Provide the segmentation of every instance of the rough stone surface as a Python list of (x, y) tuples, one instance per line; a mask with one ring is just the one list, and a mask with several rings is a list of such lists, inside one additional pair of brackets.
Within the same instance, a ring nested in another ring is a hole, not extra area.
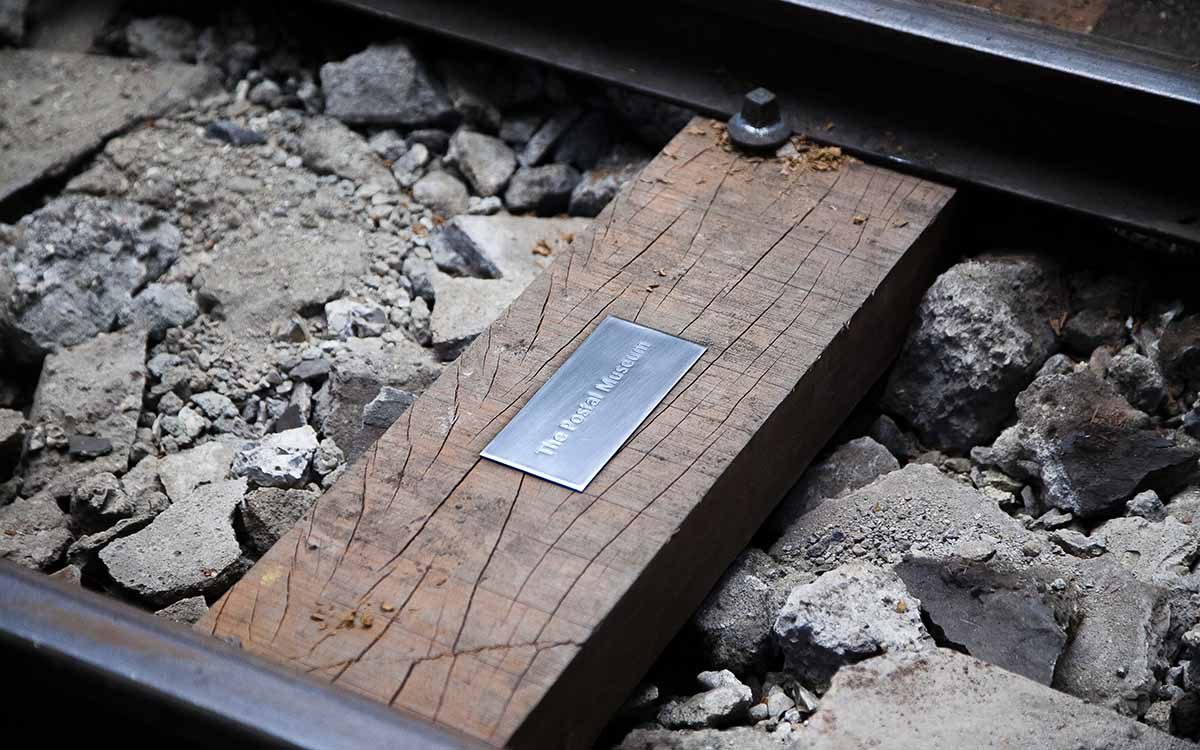
[(22, 412), (10, 409), (0, 408), (0, 479), (7, 479), (19, 459), (22, 449), (25, 435), (29, 426)]
[(568, 164), (551, 164), (539, 167), (525, 167), (518, 170), (512, 177), (504, 194), (504, 201), (510, 211), (523, 212), (531, 211), (539, 215), (548, 216), (560, 213), (566, 210), (574, 189), (581, 179), (579, 172)]
[(372, 150), (361, 136), (333, 118), (321, 117), (308, 120), (300, 134), (300, 152), (305, 164), (318, 173), (334, 174), (361, 184), (373, 183), (383, 187), (394, 188), (395, 183), (391, 172)]
[(87, 475), (99, 472), (123, 473), (129, 466), (130, 450), (135, 440), (145, 380), (145, 334), (127, 331), (100, 334), (83, 343), (46, 356), (30, 415), (35, 431), (87, 436), (108, 440), (112, 444), (108, 453), (90, 460), (80, 460), (49, 446), (25, 454), (22, 491), (28, 496), (44, 488), (55, 497), (68, 497), (80, 479)]
[(727, 669), (744, 676), (767, 666), (775, 652), (772, 630), (776, 615), (784, 603), (791, 586), (812, 580), (811, 574), (791, 575), (761, 550), (749, 548), (738, 557), (715, 586), (689, 623), (703, 649), (704, 663), (719, 669)]
[(153, 339), (160, 339), (170, 328), (184, 326), (193, 321), (199, 314), (199, 307), (185, 284), (176, 282), (167, 284), (152, 283), (134, 297), (130, 305), (121, 311), (118, 316), (118, 323), (122, 326), (137, 326), (146, 329)]
[(1046, 685), (1051, 685), (1057, 663), (1068, 642), (1068, 629), (1077, 615), (1073, 599), (1048, 585), (1057, 576), (1048, 572), (1004, 573), (988, 565), (958, 561), (943, 562), (915, 556), (896, 567), (909, 592), (920, 598), (922, 609), (944, 638), (977, 658)]
[(801, 747), (817, 750), (861, 750), (878, 747), (893, 750), (919, 750), (972, 747), (1118, 750), (1182, 750), (1193, 745), (1012, 673), (945, 649), (914, 654), (890, 654), (846, 668), (834, 679), (816, 714), (808, 722)]
[(474, 189), (475, 193), (481, 196), (489, 196), (498, 195), (508, 182), (516, 167), (516, 156), (510, 147), (499, 138), (461, 129), (451, 139), (448, 154)]
[(241, 552), (232, 524), (233, 513), (248, 488), (244, 478), (217, 482), (199, 487), (184, 500), (174, 503), (139, 532), (112, 542), (100, 552), (100, 558), (117, 584), (156, 605), (165, 606), (180, 599), (216, 590), (229, 583), (229, 576), (237, 569)]
[(1067, 301), (1054, 264), (1037, 256), (988, 256), (960, 263), (941, 275), (924, 295), (907, 340), (889, 379), (882, 404), (917, 429), (924, 444), (944, 450), (964, 451), (993, 439), (1011, 411), (1012, 398), (1031, 381), (1044, 361), (1055, 351), (1058, 341), (1049, 323), (1066, 309)]
[(1192, 565), (1200, 552), (1200, 535), (1195, 528), (1172, 517), (1157, 521), (1134, 517), (1122, 517), (1107, 520), (1092, 532), (1092, 537), (1100, 536), (1105, 539), (1108, 552), (1117, 562), (1132, 573), (1137, 580), (1167, 586), (1179, 585), (1179, 577), (1189, 575)]
[(457, 117), (452, 104), (441, 86), (405, 43), (397, 42), (373, 45), (339, 63), (327, 63), (320, 68), (320, 78), (326, 101), (325, 112), (348, 124), (367, 125), (390, 125), (412, 128), (452, 123)]
[(0, 111), (4, 112), (7, 127), (0, 129), (0, 201), (46, 177), (61, 175), (87, 154), (96, 150), (110, 137), (137, 122), (168, 111), (190, 97), (204, 93), (214, 83), (210, 71), (202, 67), (172, 63), (147, 64), (143, 61), (43, 50), (0, 50), (0, 70), (13, 85), (0, 86)]
[[(287, 320), (296, 314), (318, 308), (344, 294), (349, 279), (367, 271), (367, 250), (356, 228), (332, 221), (318, 232), (287, 228), (277, 233), (263, 233), (220, 249), (202, 275), (202, 293), (219, 307), (219, 314), (235, 328), (251, 335), (266, 335), (273, 323)], [(321, 257), (321, 264), (310, 262), (313, 257)], [(279, 284), (277, 279), (288, 279), (286, 284)]]
[(134, 203), (81, 196), (63, 196), (22, 219), (16, 226), (14, 245), (0, 244), (0, 256), (5, 270), (0, 270), (0, 332), (7, 331), (9, 351), (19, 359), (35, 359), (55, 347), (74, 346), (114, 327), (122, 310), (131, 304), (132, 293), (161, 275), (180, 252), (181, 234), (160, 212)]
[(179, 502), (189, 496), (199, 485), (223, 480), (228, 477), (235, 453), (234, 448), (221, 441), (210, 441), (194, 448), (163, 457), (158, 464), (158, 475), (168, 497), (174, 502)]
[(1107, 548), (1106, 540), (1104, 536), (1095, 532), (1089, 535), (1080, 532), (1073, 529), (1064, 528), (1053, 531), (1051, 535), (1051, 540), (1066, 552), (1077, 557), (1096, 557), (1104, 553)]
[(74, 538), (67, 527), (67, 518), (52, 499), (43, 494), (27, 499), (19, 498), (7, 505), (0, 505), (0, 558), (31, 568), (41, 570), (52, 569), (61, 559)]
[(742, 683), (728, 670), (701, 672), (697, 680), (706, 691), (685, 699), (672, 701), (663, 706), (658, 715), (658, 722), (667, 728), (690, 729), (724, 726), (735, 722), (743, 716), (751, 705), (753, 695), (751, 689)]
[(1152, 415), (1167, 397), (1167, 386), (1164, 378), (1153, 360), (1134, 351), (1123, 351), (1112, 358), (1106, 372), (1106, 376), (1131, 405), (1140, 410)]
[(459, 217), (444, 225), (433, 237), (431, 243), (432, 259), (440, 271), (455, 276), (468, 276), (491, 279), (501, 278), (503, 274), (476, 239), (480, 236), (488, 236), (479, 231), (479, 221), (470, 217)]
[(27, 9), (28, 0), (0, 0), (0, 43), (19, 45), (24, 40), (25, 30), (25, 16)]
[(259, 553), (264, 553), (284, 534), (291, 529), (317, 500), (319, 493), (301, 489), (260, 488), (249, 492), (243, 500), (240, 511), (243, 526), (254, 550)]
[(856, 563), (843, 566), (822, 575), (813, 582), (795, 587), (790, 593), (773, 626), (777, 641), (784, 655), (787, 670), (818, 689), (824, 688), (840, 667), (885, 652), (918, 650), (932, 647), (933, 643), (921, 622), (920, 601), (911, 595), (897, 574), (878, 567)]
[(1200, 314), (1194, 314), (1188, 317), (1173, 320), (1165, 328), (1158, 346), (1158, 363), (1163, 371), (1175, 384), (1196, 386), (1200, 381)]
[(413, 185), (412, 192), (415, 200), (444, 216), (454, 216), (467, 212), (469, 195), (466, 186), (458, 179), (447, 172), (438, 170), (428, 173)]
[(863, 487), (883, 475), (900, 468), (897, 460), (885, 447), (870, 437), (862, 437), (841, 445), (825, 458), (811, 465), (797, 483), (787, 494), (767, 523), (767, 528), (777, 533), (781, 532), (807, 511), (818, 506), (826, 500)]
[(261, 440), (244, 444), (234, 457), (230, 472), (235, 476), (246, 477), (257, 486), (286, 488), (300, 486), (305, 482), (313, 455), (319, 445), (316, 433), (311, 426), (306, 425), (265, 436)]
[(195, 596), (182, 599), (164, 608), (157, 610), (155, 614), (177, 623), (189, 626), (199, 621), (208, 612), (208, 606), (203, 596)]
[(997, 466), (1012, 476), (1041, 481), (1043, 502), (1085, 518), (1105, 514), (1121, 507), (1146, 480), (1156, 485), (1155, 489), (1172, 489), (1193, 470), (1200, 447), (1184, 436), (1153, 428), (1148, 417), (1128, 404), (1109, 383), (1087, 370), (1066, 375), (1041, 376), (1017, 398), (1018, 423), (1003, 432), (992, 447), (976, 449), (972, 455), (983, 463)]
[(386, 311), (380, 306), (363, 301), (347, 298), (342, 298), (325, 304), (324, 308), (328, 333), (342, 339), (357, 337), (366, 337), (381, 336), (386, 329), (388, 320)]
[[(456, 220), (482, 254), (500, 270), (501, 279), (456, 278), (439, 272), (434, 274), (433, 281), (436, 300), (431, 323), (433, 347), (443, 359), (452, 359), (477, 335), (489, 325), (533, 280), (555, 255), (566, 252), (575, 235), (586, 230), (587, 222), (579, 219), (545, 219), (497, 215), (489, 217), (461, 217)], [(550, 252), (548, 256), (533, 252), (540, 243)]]
[(362, 414), (363, 424), (367, 426), (386, 429), (412, 404), (416, 397), (413, 393), (384, 384), (377, 396), (364, 406)]
[(407, 339), (400, 339), (393, 346), (378, 338), (347, 340), (345, 349), (339, 350), (331, 365), (329, 379), (316, 396), (312, 423), (344, 450), (350, 460), (355, 459), (381, 435), (384, 428), (364, 424), (363, 408), (378, 396), (383, 387), (390, 386), (412, 393), (419, 393), (436, 378), (440, 370), (426, 349)]
[(135, 56), (173, 62), (195, 61), (198, 33), (194, 25), (185, 19), (175, 16), (153, 16), (131, 19), (125, 30), (125, 41), (130, 53)]

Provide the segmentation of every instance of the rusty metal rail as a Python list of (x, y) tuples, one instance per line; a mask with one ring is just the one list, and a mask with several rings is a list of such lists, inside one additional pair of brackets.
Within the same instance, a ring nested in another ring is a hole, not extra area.
[(10, 731), (26, 727), (32, 736), (52, 737), (55, 745), (67, 744), (63, 740), (137, 739), (174, 742), (174, 747), (290, 747), (334, 750), (393, 748), (417, 750), (477, 747), (473, 743), (373, 702), (255, 658), (215, 639), (205, 637), (111, 599), (55, 581), (0, 560), (0, 651), (6, 682), (5, 725)]

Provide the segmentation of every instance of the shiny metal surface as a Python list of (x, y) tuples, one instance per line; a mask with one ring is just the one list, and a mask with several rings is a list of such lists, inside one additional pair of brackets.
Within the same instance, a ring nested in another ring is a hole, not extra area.
[(609, 315), (481, 453), (482, 456), (581, 492), (639, 425), (705, 351), (704, 346)]

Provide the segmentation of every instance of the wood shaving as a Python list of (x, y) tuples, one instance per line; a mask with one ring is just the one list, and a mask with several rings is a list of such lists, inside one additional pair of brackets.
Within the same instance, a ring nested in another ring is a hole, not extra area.
[(538, 255), (543, 257), (552, 255), (552, 250), (544, 240), (540, 240), (531, 250), (532, 254)]
[(788, 144), (781, 148), (776, 158), (781, 164), (780, 173), (786, 176), (796, 172), (812, 171), (819, 172), (837, 171), (851, 159), (837, 146), (818, 146), (802, 136), (793, 136)]

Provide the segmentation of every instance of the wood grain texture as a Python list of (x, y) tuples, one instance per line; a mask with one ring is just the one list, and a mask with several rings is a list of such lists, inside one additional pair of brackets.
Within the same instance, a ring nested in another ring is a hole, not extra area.
[[(698, 120), (676, 138), (539, 279), (446, 371), (283, 539), (214, 607), (199, 628), (240, 639), (244, 647), (493, 744), (526, 747), (586, 747), (712, 584), (893, 356), (932, 265), (951, 189), (856, 162), (828, 172), (787, 171), (779, 160), (746, 158), (722, 148), (713, 122)], [(704, 344), (708, 351), (581, 494), (480, 458), (479, 452), (607, 314), (630, 319)]]

